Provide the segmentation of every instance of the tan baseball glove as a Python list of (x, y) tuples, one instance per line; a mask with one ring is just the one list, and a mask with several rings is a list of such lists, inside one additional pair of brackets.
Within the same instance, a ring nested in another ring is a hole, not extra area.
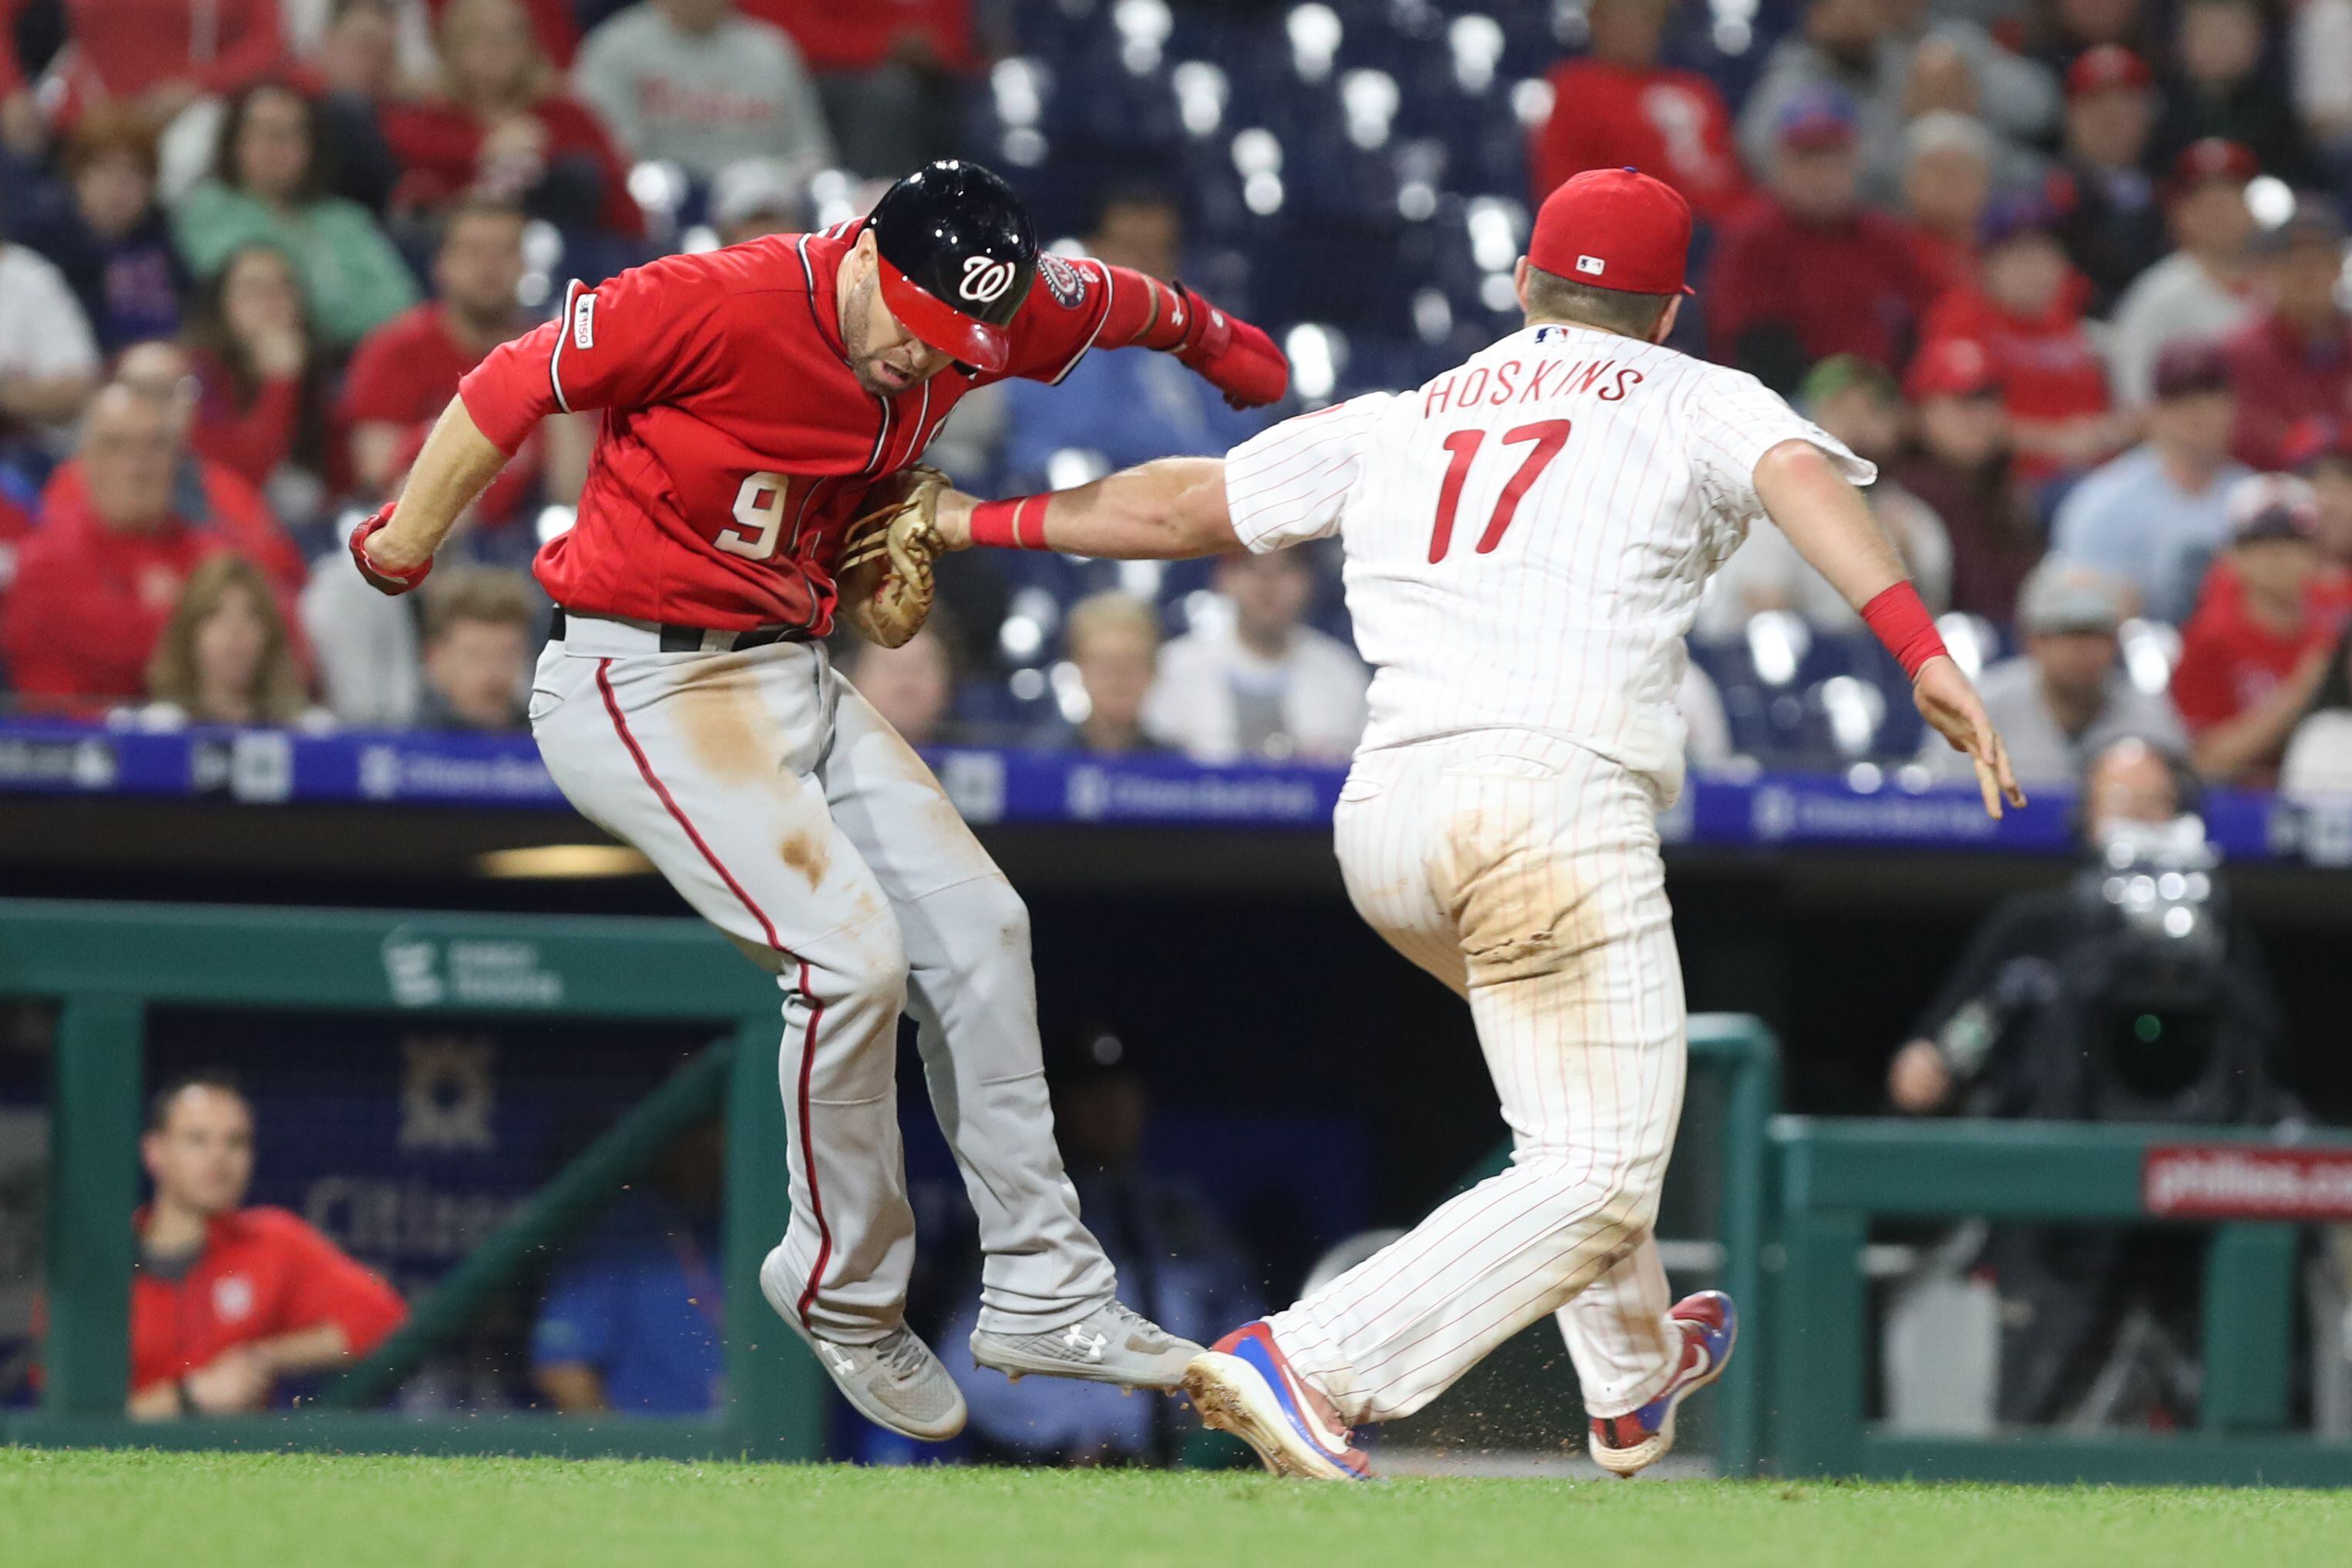
[(936, 591), (934, 562), (946, 550), (936, 516), (940, 497), (952, 486), (947, 476), (935, 469), (920, 465), (889, 476), (868, 489), (864, 499), (870, 508), (849, 526), (835, 568), (840, 615), (865, 639), (885, 647), (900, 647), (920, 631), (930, 612)]

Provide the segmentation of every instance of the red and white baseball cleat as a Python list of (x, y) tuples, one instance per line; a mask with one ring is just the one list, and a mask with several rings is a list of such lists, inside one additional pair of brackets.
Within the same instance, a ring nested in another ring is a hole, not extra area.
[(1656, 1397), (1630, 1414), (1591, 1419), (1591, 1456), (1601, 1469), (1628, 1478), (1664, 1457), (1674, 1447), (1675, 1409), (1685, 1397), (1717, 1380), (1734, 1350), (1738, 1333), (1738, 1313), (1733, 1301), (1721, 1291), (1707, 1291), (1685, 1298), (1672, 1308), (1668, 1318), (1678, 1326), (1684, 1340), (1683, 1360), (1674, 1378)]

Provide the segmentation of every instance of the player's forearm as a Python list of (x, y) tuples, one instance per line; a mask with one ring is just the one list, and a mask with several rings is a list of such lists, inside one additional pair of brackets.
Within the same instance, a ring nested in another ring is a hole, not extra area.
[(535, 1368), (533, 1377), (539, 1387), (561, 1413), (599, 1412), (610, 1408), (601, 1372), (585, 1363), (554, 1363)]
[(1102, 559), (1181, 559), (1229, 552), (1240, 548), (1227, 511), (1222, 459), (1171, 458), (1148, 463), (1076, 488), (1005, 502), (961, 505), (941, 517), (954, 541), (1046, 549)]
[(1825, 455), (1809, 442), (1791, 440), (1771, 448), (1757, 464), (1754, 486), (1771, 519), (1802, 557), (1858, 611), (1908, 575), (1898, 554), (1874, 517), (1863, 495), (1837, 471)]
[(126, 1401), (126, 1414), (132, 1420), (148, 1421), (175, 1419), (184, 1413), (183, 1396), (178, 1386), (171, 1382), (162, 1382), (134, 1391)]
[(328, 1322), (256, 1343), (250, 1347), (268, 1367), (278, 1373), (301, 1373), (340, 1365), (350, 1358), (350, 1341), (341, 1324)]
[(1228, 404), (1236, 408), (1257, 407), (1278, 401), (1287, 391), (1289, 366), (1281, 350), (1261, 330), (1179, 284), (1167, 283), (1131, 269), (1104, 265), (1106, 302), (1092, 341), (1098, 347), (1139, 346), (1171, 354), (1225, 394)]
[(2303, 701), (2282, 700), (2283, 693), (2273, 692), (2270, 697), (2233, 718), (2207, 729), (2194, 743), (2193, 762), (2199, 772), (2214, 780), (2227, 782), (2278, 755), (2303, 715)]
[(404, 570), (429, 559), (451, 531), (462, 513), (485, 489), (508, 460), (506, 454), (481, 432), (461, 399), (451, 399), (413, 465), (391, 521), (369, 539), (369, 555), (387, 568)]

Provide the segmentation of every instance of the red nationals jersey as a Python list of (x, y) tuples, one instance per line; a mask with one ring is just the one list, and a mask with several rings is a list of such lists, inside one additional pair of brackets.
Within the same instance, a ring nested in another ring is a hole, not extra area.
[(954, 366), (892, 398), (868, 393), (844, 358), (835, 279), (860, 226), (853, 223), (817, 235), (770, 236), (714, 252), (667, 257), (590, 288), (575, 283), (558, 319), (494, 351), (461, 382), (460, 396), (479, 429), (509, 454), (544, 415), (597, 407), (605, 412), (573, 528), (540, 550), (534, 573), (556, 603), (576, 612), (734, 631), (780, 624), (828, 632), (836, 599), (831, 564), (870, 484), (915, 463), (962, 394), (1007, 375), (1058, 382), (1097, 340), (1118, 347), (1143, 329), (1144, 280), (1118, 267), (1041, 255), (1036, 282), (1009, 329), (1013, 355), (1002, 376)]

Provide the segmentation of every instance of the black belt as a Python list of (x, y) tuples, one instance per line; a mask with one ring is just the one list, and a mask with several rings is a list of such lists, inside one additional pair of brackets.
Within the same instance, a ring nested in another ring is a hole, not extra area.
[[(802, 627), (772, 626), (732, 632), (731, 651), (744, 651), (788, 642), (813, 641), (810, 632)], [(663, 653), (702, 653), (709, 632), (702, 628), (665, 623), (658, 626), (658, 648)], [(560, 605), (553, 610), (550, 634), (551, 641), (564, 639), (567, 615)]]

